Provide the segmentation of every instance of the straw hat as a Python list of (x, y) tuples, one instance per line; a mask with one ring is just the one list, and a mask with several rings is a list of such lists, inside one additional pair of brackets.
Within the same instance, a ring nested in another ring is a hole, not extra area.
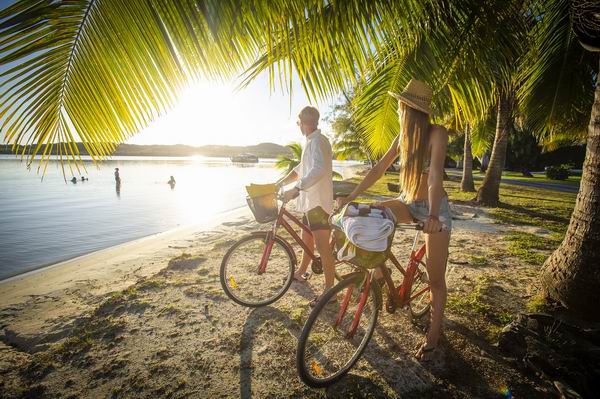
[(426, 84), (418, 80), (411, 79), (405, 88), (403, 92), (399, 94), (389, 91), (388, 94), (400, 101), (417, 110), (424, 112), (428, 114), (432, 114), (431, 105), (433, 90)]

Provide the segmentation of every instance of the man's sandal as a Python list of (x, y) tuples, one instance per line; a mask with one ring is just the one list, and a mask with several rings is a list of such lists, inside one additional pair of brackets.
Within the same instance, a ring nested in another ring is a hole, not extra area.
[(296, 281), (301, 282), (303, 283), (308, 281), (312, 275), (313, 274), (307, 271), (300, 277), (299, 278), (295, 276), (295, 273), (293, 276), (293, 280)]

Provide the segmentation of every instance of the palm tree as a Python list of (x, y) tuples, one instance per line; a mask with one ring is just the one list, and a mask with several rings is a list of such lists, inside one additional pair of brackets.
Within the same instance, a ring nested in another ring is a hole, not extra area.
[(292, 152), (290, 156), (281, 155), (277, 157), (276, 168), (282, 170), (285, 175), (290, 172), (299, 164), (302, 157), (302, 153), (303, 149), (300, 143), (290, 143), (285, 146)]
[(471, 135), (470, 128), (468, 125), (465, 127), (464, 138), (463, 169), (462, 177), (460, 185), (460, 190), (464, 192), (475, 192), (473, 177), (472, 173), (473, 159), (471, 141)]
[[(578, 112), (572, 109), (579, 106), (579, 112), (590, 110), (586, 103), (592, 91), (588, 88), (595, 85), (595, 94), (587, 131), (587, 146), (579, 192), (567, 231), (561, 244), (543, 265), (541, 275), (542, 286), (546, 294), (572, 311), (590, 319), (600, 320), (600, 312), (597, 305), (600, 301), (600, 291), (597, 287), (600, 283), (600, 206), (599, 202), (600, 194), (600, 87), (598, 83), (600, 22), (597, 3), (582, 1), (555, 0), (547, 3), (539, 27), (534, 33), (537, 55), (526, 74), (527, 80), (526, 90), (523, 94), (529, 107), (530, 122), (545, 127), (544, 132), (550, 137), (556, 128), (559, 134), (578, 129)], [(569, 118), (560, 118), (566, 113)]]
[(515, 103), (514, 94), (511, 89), (500, 91), (497, 97), (496, 134), (495, 135), (490, 159), (483, 182), (477, 193), (477, 202), (483, 205), (490, 206), (497, 206), (499, 202), (499, 190), (502, 173), (504, 169), (506, 157), (506, 150), (509, 137), (512, 133), (514, 121), (514, 113)]

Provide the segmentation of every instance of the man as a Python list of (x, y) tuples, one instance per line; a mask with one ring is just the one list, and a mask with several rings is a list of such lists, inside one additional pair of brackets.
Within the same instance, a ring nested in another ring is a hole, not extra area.
[[(329, 140), (318, 130), (319, 112), (316, 108), (307, 106), (299, 113), (297, 123), (306, 139), (301, 159), (300, 164), (286, 176), (276, 183), (281, 187), (297, 180), (296, 186), (284, 193), (284, 199), (288, 201), (298, 197), (297, 207), (299, 211), (303, 213), (303, 222), (309, 225), (312, 235), (302, 230), (302, 239), (309, 249), (316, 247), (320, 255), (325, 277), (325, 285), (324, 292), (334, 285), (334, 259), (329, 244), (330, 233), (329, 216), (333, 210), (332, 155), (332, 151)], [(298, 281), (306, 281), (305, 274), (311, 259), (304, 251), (300, 267), (293, 277)], [(320, 297), (316, 297), (311, 303), (311, 307), (315, 305)]]
[(119, 171), (119, 168), (115, 168), (115, 172), (114, 173), (116, 184), (120, 184), (121, 183)]

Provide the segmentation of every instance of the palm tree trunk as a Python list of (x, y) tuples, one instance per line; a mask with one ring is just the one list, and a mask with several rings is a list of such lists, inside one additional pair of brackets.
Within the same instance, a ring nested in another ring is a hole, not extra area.
[(546, 261), (541, 271), (542, 286), (546, 294), (551, 298), (562, 303), (566, 307), (575, 313), (589, 319), (600, 320), (600, 254), (600, 95), (600, 85), (597, 84), (588, 132), (587, 145), (580, 188), (567, 232), (561, 244)]
[(497, 110), (497, 123), (494, 143), (490, 160), (482, 186), (479, 189), (477, 195), (477, 202), (486, 206), (498, 206), (499, 200), (499, 188), (506, 157), (506, 151), (509, 135), (512, 129), (513, 123), (513, 115), (514, 99), (512, 93), (506, 93), (502, 92), (499, 96)]
[(470, 127), (467, 125), (465, 132), (464, 150), (463, 161), (463, 171), (460, 189), (463, 192), (475, 192), (472, 170), (473, 162), (471, 143)]

